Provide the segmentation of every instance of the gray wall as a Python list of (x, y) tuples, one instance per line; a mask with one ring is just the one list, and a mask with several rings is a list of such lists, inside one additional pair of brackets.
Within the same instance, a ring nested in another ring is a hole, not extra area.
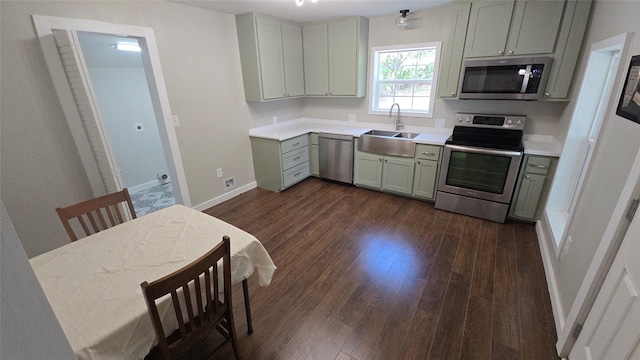
[(154, 30), (172, 112), (180, 116), (181, 124), (176, 130), (192, 204), (201, 204), (224, 194), (222, 180), (216, 177), (215, 169), (222, 167), (225, 177), (234, 176), (238, 187), (252, 183), (254, 178), (248, 131), (252, 123), (277, 116), (284, 121), (301, 116), (300, 100), (251, 107), (245, 102), (234, 16), (163, 1), (120, 2), (116, 1), (1, 1), (0, 41), (2, 60), (0, 94), (2, 99), (0, 136), (2, 199), (22, 241), (27, 255), (31, 257), (68, 243), (68, 239), (54, 211), (55, 207), (69, 205), (92, 197), (92, 193), (47, 69), (31, 19), (31, 14), (78, 18), (149, 27)]
[[(616, 115), (615, 110), (605, 115), (601, 131), (602, 145), (594, 158), (592, 168), (584, 184), (584, 193), (574, 212), (574, 222), (567, 231), (573, 240), (567, 254), (558, 260), (554, 252), (552, 244), (548, 244), (550, 252), (546, 254), (551, 261), (555, 275), (562, 309), (566, 315), (574, 301), (587, 269), (601, 240), (605, 229), (640, 146), (640, 125), (634, 123)], [(595, 2), (592, 8), (590, 25), (585, 37), (579, 71), (573, 98), (577, 98), (581, 80), (584, 76), (591, 44), (626, 32), (636, 32), (631, 51), (632, 55), (640, 54), (640, 22), (636, 19), (640, 11), (640, 1), (618, 1), (602, 0)], [(558, 137), (563, 139), (568, 129), (574, 106), (570, 106), (563, 114), (558, 125)], [(626, 75), (628, 64), (625, 59), (619, 69), (619, 76)], [(620, 94), (616, 90), (612, 97), (616, 104)]]
[(0, 201), (0, 223), (1, 233), (0, 262), (0, 314), (1, 318), (0, 327), (0, 358), (10, 360), (23, 359), (27, 360), (36, 359), (67, 360), (76, 358), (31, 268), (26, 255), (2, 203)]
[[(167, 167), (145, 75), (143, 68), (126, 68), (118, 67), (106, 68), (89, 67), (90, 78), (99, 103), (100, 110), (118, 166), (122, 170), (121, 174), (124, 187), (130, 188), (148, 183), (158, 185), (157, 172), (167, 173)], [(139, 133), (133, 124), (143, 124), (145, 130)]]

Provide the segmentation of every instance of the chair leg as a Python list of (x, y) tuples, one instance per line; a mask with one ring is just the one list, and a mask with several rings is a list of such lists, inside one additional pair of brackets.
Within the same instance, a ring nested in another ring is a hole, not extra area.
[(237, 339), (234, 322), (233, 319), (232, 309), (228, 309), (227, 318), (228, 327), (230, 340), (231, 342), (235, 357), (236, 360), (241, 360), (241, 358), (239, 354), (237, 343)]
[(253, 332), (252, 319), (251, 314), (250, 303), (248, 289), (248, 283), (246, 277), (242, 282), (243, 291), (245, 307), (246, 319), (247, 319), (248, 333), (250, 336)]

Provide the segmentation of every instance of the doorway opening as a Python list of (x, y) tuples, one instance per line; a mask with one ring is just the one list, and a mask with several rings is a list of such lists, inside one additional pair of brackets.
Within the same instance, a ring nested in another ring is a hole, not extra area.
[(78, 32), (78, 38), (89, 76), (89, 80), (95, 94), (106, 135), (113, 151), (114, 163), (121, 185), (129, 190), (136, 213), (139, 216), (176, 204), (166, 161), (148, 86), (139, 44), (136, 38), (109, 35), (91, 32)]
[[(107, 135), (100, 114), (98, 101), (94, 95), (77, 33), (87, 32), (131, 39), (136, 39), (141, 49), (140, 54), (161, 146), (161, 150), (155, 152), (163, 155), (166, 165), (166, 171), (159, 168), (154, 171), (159, 182), (168, 180), (176, 203), (191, 206), (186, 180), (161, 67), (153, 30), (149, 28), (79, 19), (33, 15), (34, 25), (56, 90), (94, 195), (99, 196), (109, 192), (119, 190), (124, 186), (111, 145), (111, 139)], [(82, 107), (76, 101), (78, 91), (77, 87), (73, 88), (70, 83), (82, 87), (87, 96), (81, 99)], [(71, 66), (75, 66), (74, 79), (68, 78), (66, 71)], [(67, 47), (67, 58), (61, 58), (58, 48)], [(136, 122), (134, 128), (138, 127)]]

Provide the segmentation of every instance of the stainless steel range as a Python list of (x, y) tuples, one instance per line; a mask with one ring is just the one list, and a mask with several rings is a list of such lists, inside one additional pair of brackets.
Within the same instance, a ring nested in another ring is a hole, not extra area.
[(526, 116), (496, 115), (458, 113), (452, 135), (445, 143), (441, 171), (438, 182), (435, 206), (436, 208), (503, 223), (507, 215), (524, 149), (522, 143), (523, 132)]

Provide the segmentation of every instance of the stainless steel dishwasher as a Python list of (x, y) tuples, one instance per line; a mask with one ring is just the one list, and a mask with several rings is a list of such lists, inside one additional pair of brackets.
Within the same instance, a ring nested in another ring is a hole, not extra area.
[(318, 137), (319, 155), (319, 174), (321, 178), (352, 184), (353, 182), (353, 159), (354, 147), (353, 149), (354, 140), (353, 136), (325, 133), (319, 133)]

